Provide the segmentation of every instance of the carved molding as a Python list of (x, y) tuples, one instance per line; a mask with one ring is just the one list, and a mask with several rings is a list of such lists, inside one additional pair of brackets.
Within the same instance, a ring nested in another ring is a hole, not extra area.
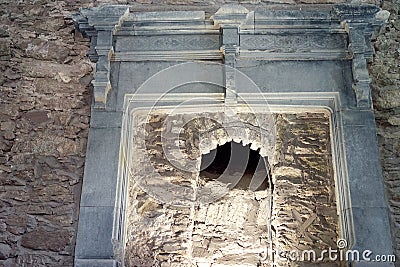
[(107, 95), (111, 89), (110, 74), (110, 58), (114, 50), (113, 43), (113, 34), (115, 29), (119, 27), (124, 19), (129, 13), (129, 8), (126, 6), (103, 6), (87, 9), (81, 9), (79, 14), (74, 15), (73, 18), (77, 28), (87, 36), (91, 38), (91, 48), (88, 54), (89, 58), (96, 63), (96, 72), (92, 83), (94, 87), (94, 107), (100, 109), (104, 109), (107, 101)]
[(372, 59), (374, 53), (373, 48), (371, 45), (371, 39), (375, 33), (377, 33), (386, 22), (389, 16), (389, 12), (385, 11), (374, 5), (341, 4), (335, 6), (335, 10), (348, 34), (350, 43), (349, 45), (349, 49), (352, 54), (353, 84), (353, 88), (356, 98), (358, 108), (372, 109), (372, 104), (370, 82), (367, 66), (367, 61)]
[(255, 50), (271, 50), (268, 52), (303, 52), (315, 50), (344, 50), (348, 47), (346, 36), (342, 34), (327, 35), (325, 36), (306, 34), (278, 35), (274, 35), (241, 35), (240, 42), (240, 47), (244, 49)]
[(145, 36), (125, 37), (121, 37), (117, 39), (117, 45), (115, 51), (119, 52), (126, 51), (174, 51), (178, 50), (182, 51), (189, 50), (217, 50), (218, 52), (220, 46), (219, 41), (219, 35), (170, 35), (168, 36)]
[[(94, 84), (95, 108), (105, 109), (109, 92), (112, 88), (110, 80), (110, 61), (142, 61), (223, 60), (226, 65), (234, 68), (237, 59), (258, 60), (352, 60), (353, 74), (353, 86), (357, 108), (370, 109), (372, 104), (366, 62), (372, 58), (373, 50), (370, 40), (379, 30), (388, 18), (388, 13), (373, 5), (338, 4), (333, 7), (333, 11), (297, 10), (260, 10), (250, 11), (238, 5), (227, 5), (220, 8), (208, 21), (203, 11), (179, 11), (130, 13), (128, 6), (105, 6), (81, 10), (73, 18), (78, 29), (91, 39), (90, 59), (97, 63)], [(227, 70), (225, 74), (226, 94), (225, 102), (231, 106), (236, 104), (235, 77), (234, 72)]]

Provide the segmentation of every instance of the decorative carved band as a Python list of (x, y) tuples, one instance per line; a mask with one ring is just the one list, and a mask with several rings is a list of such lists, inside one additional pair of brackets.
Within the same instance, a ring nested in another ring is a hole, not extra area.
[(315, 49), (321, 50), (340, 49), (347, 49), (347, 45), (348, 47), (346, 36), (341, 34), (327, 35), (301, 35), (240, 35), (240, 47), (244, 49), (255, 50), (271, 50), (284, 52), (307, 51)]
[(122, 62), (127, 61), (131, 62), (144, 61), (181, 61), (204, 60), (215, 60), (219, 61), (223, 59), (221, 51), (217, 50), (192, 50), (190, 51), (147, 51), (125, 52), (117, 52), (112, 55), (111, 61)]
[(165, 36), (142, 36), (120, 37), (116, 38), (116, 44), (115, 51), (119, 52), (130, 51), (156, 51), (197, 50), (219, 50), (220, 45), (219, 42), (219, 35), (169, 35)]

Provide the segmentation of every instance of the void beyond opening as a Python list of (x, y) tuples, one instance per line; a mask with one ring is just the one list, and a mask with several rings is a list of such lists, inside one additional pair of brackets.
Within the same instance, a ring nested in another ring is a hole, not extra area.
[(219, 181), (227, 184), (230, 189), (235, 189), (257, 191), (266, 190), (269, 186), (269, 175), (265, 159), (261, 157), (258, 151), (250, 149), (250, 145), (243, 146), (241, 143), (229, 142), (218, 147), (201, 157), (200, 178), (206, 182), (217, 179)]

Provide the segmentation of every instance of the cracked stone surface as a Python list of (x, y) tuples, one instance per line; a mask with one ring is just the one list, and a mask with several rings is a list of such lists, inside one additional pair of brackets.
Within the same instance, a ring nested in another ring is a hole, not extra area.
[[(267, 189), (256, 191), (245, 189), (231, 188), (218, 180), (218, 175), (199, 172), (199, 161), (197, 170), (181, 171), (167, 155), (174, 149), (180, 152), (183, 159), (200, 161), (201, 145), (204, 136), (216, 140), (214, 144), (223, 144), (236, 138), (229, 138), (228, 132), (241, 132), (246, 129), (232, 131), (228, 129), (211, 131), (222, 114), (209, 114), (204, 119), (192, 119), (185, 121), (185, 116), (173, 115), (171, 119), (164, 114), (157, 114), (150, 116), (149, 120), (140, 120), (142, 125), (136, 125), (135, 129), (144, 129), (141, 134), (133, 137), (135, 154), (130, 181), (128, 217), (128, 236), (125, 263), (130, 266), (269, 266), (270, 260), (261, 260), (259, 254), (272, 246), (276, 251), (284, 251), (312, 249), (318, 252), (329, 247), (335, 248), (338, 231), (338, 218), (336, 208), (335, 191), (331, 156), (329, 119), (327, 115), (320, 113), (274, 114), (276, 131), (269, 134), (276, 134), (276, 144), (272, 147), (271, 170), (272, 182)], [(178, 140), (174, 140), (182, 146), (162, 148), (163, 128), (176, 129), (182, 126)], [(214, 196), (216, 201), (197, 202), (207, 184), (216, 190), (206, 191)], [(305, 266), (303, 261), (289, 263), (282, 259), (274, 261), (281, 266)], [(251, 114), (240, 114), (240, 120), (246, 125), (251, 125)], [(182, 199), (181, 207), (165, 202), (177, 198)], [(250, 133), (247, 138), (244, 134), (243, 143), (257, 142), (257, 138), (252, 139)], [(213, 142), (209, 142), (209, 148), (202, 148), (207, 153), (214, 148)], [(144, 138), (147, 142), (138, 142), (136, 138)], [(328, 266), (339, 266), (340, 263), (332, 263)], [(178, 188), (171, 187), (179, 184)]]

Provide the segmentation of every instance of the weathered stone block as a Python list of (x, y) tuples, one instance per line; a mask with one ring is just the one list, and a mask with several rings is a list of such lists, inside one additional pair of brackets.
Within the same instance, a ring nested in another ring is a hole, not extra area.
[(38, 124), (42, 123), (47, 122), (50, 120), (49, 116), (49, 112), (44, 110), (38, 111), (34, 110), (36, 111), (30, 111), (25, 114), (24, 113), (24, 117), (28, 119), (29, 121), (33, 123)]
[(10, 41), (7, 39), (0, 39), (0, 61), (3, 60), (9, 60), (11, 58)]
[(11, 252), (11, 248), (8, 244), (0, 243), (0, 260), (4, 260), (8, 258), (9, 257)]
[(67, 245), (70, 241), (70, 236), (68, 231), (64, 230), (48, 231), (41, 228), (36, 229), (23, 235), (21, 241), (21, 246), (35, 250), (45, 250), (54, 251), (58, 252), (63, 250)]
[(54, 60), (60, 63), (63, 63), (69, 55), (69, 49), (60, 41), (48, 41), (37, 39), (35, 39), (25, 44), (27, 45), (25, 50), (26, 56), (41, 60)]
[(14, 131), (15, 128), (15, 124), (16, 125), (14, 121), (8, 121), (6, 122), (1, 122), (0, 129), (3, 131)]

